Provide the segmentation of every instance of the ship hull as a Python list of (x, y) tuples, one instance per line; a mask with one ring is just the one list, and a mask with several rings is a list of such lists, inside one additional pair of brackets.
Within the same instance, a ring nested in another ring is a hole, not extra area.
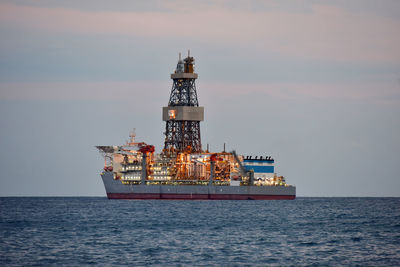
[(230, 194), (157, 194), (145, 193), (141, 194), (133, 193), (108, 193), (107, 196), (110, 199), (143, 199), (141, 200), (150, 199), (158, 199), (181, 200), (291, 200), (295, 199), (295, 195), (252, 195)]
[(291, 200), (296, 198), (296, 188), (293, 186), (238, 186), (196, 185), (125, 185), (119, 180), (114, 180), (111, 172), (104, 172), (101, 176), (109, 199), (166, 199), (199, 200)]

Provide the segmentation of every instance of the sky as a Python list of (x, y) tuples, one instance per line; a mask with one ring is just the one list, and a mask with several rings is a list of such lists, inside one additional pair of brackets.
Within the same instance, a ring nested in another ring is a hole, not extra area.
[(126, 142), (131, 128), (136, 128), (137, 140), (152, 144), (160, 151), (163, 145), (165, 126), (161, 116), (162, 106), (167, 106), (172, 84), (170, 77), (176, 66), (179, 51), (185, 56), (189, 48), (196, 61), (195, 70), (199, 75), (196, 85), (200, 105), (205, 107), (205, 121), (201, 123), (202, 144), (217, 152), (223, 150), (223, 144), (243, 155), (269, 155), (275, 158), (277, 174), (284, 176), (289, 184), (297, 185), (297, 196), (329, 197), (344, 196), (400, 197), (399, 159), (400, 153), (400, 0), (274, 1), (168, 1), (88, 0), (84, 1), (0, 0), (0, 196), (106, 196), (100, 175), (104, 162), (95, 145), (120, 145)]

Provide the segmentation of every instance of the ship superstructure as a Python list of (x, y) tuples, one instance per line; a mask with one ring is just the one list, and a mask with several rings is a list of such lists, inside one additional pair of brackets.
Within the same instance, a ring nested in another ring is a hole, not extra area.
[(204, 107), (199, 106), (195, 82), (198, 76), (194, 71), (194, 59), (189, 52), (187, 57), (182, 60), (180, 54), (175, 72), (170, 76), (173, 81), (170, 98), (167, 107), (163, 107), (162, 116), (166, 124), (164, 148), (159, 154), (155, 153), (155, 147), (135, 140), (136, 134), (134, 130), (130, 134), (130, 141), (121, 146), (96, 146), (105, 158), (105, 165), (101, 175), (104, 183), (108, 198), (147, 199), (294, 199), (296, 194), (295, 187), (287, 184), (283, 176), (277, 176), (274, 169), (274, 160), (271, 156), (257, 157), (237, 155), (235, 151), (214, 153), (201, 149), (200, 122), (204, 120)]

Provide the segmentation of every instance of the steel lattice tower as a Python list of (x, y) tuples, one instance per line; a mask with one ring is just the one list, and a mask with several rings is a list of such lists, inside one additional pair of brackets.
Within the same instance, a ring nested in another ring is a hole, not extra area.
[(199, 107), (197, 96), (195, 81), (198, 76), (194, 71), (194, 58), (189, 56), (182, 61), (179, 53), (179, 59), (175, 73), (171, 74), (171, 78), (173, 81), (168, 107), (163, 107), (163, 120), (166, 121), (165, 141), (164, 150), (173, 151), (201, 152), (200, 121), (204, 121), (204, 107)]

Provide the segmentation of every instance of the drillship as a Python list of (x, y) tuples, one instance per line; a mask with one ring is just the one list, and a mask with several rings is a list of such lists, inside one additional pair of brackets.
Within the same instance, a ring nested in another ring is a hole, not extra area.
[(285, 178), (276, 174), (274, 167), (274, 159), (270, 156), (245, 156), (239, 155), (234, 151), (213, 153), (202, 149), (200, 133), (200, 122), (204, 120), (204, 107), (199, 106), (195, 82), (199, 75), (194, 72), (194, 58), (189, 55), (182, 61), (180, 53), (176, 70), (171, 76), (173, 83), (168, 106), (162, 108), (162, 119), (166, 122), (164, 147), (159, 155), (155, 153), (155, 147), (142, 142), (135, 142), (136, 134), (133, 130), (130, 134), (130, 139), (125, 145), (117, 146), (96, 146), (106, 161), (101, 175), (108, 199), (176, 199), (251, 200), (296, 199), (296, 187), (286, 183)]

